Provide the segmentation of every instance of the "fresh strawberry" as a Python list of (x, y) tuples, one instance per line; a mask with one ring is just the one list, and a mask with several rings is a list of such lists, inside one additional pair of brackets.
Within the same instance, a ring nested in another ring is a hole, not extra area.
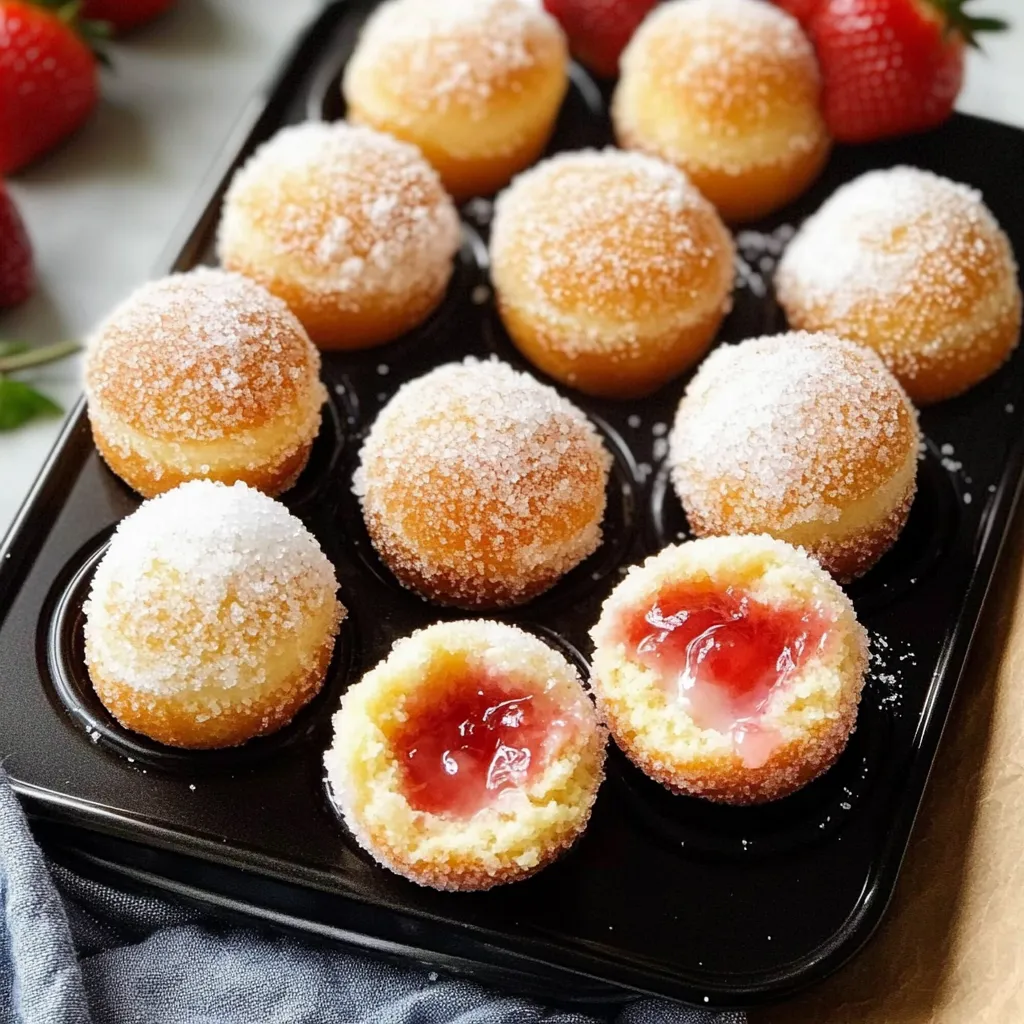
[(1000, 19), (972, 16), (964, 10), (969, 0), (822, 0), (810, 22), (810, 33), (815, 44), (822, 73), (824, 115), (833, 136), (842, 142), (861, 142), (923, 130), (939, 124), (949, 116), (962, 83), (965, 44), (974, 44), (977, 32), (1006, 28)]
[(0, 182), (0, 308), (15, 306), (27, 299), (33, 290), (35, 281), (31, 245), (24, 225), (12, 198)]
[(823, 0), (773, 0), (775, 5), (785, 10), (799, 21), (806, 30), (814, 13), (821, 4)]
[(571, 51), (576, 58), (600, 76), (611, 77), (617, 74), (620, 54), (647, 13), (657, 4), (658, 0), (543, 0), (544, 6), (561, 24), (568, 38)]
[(16, 170), (51, 148), (83, 123), (95, 106), (98, 98), (97, 59), (80, 32), (87, 32), (95, 26), (77, 20), (78, 3), (43, 2), (31, 3), (20, 0), (0, 0), (0, 175)]
[(84, 0), (82, 11), (83, 17), (107, 22), (115, 33), (121, 34), (149, 22), (173, 6), (175, 0)]

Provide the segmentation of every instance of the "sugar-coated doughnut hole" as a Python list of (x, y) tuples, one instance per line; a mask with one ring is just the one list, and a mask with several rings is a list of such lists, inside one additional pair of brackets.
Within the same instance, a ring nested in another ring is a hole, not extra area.
[(694, 364), (707, 348), (731, 304), (735, 256), (731, 237), (713, 208), (676, 167), (647, 156), (608, 150), (566, 153), (553, 158), (524, 173), (498, 199), (491, 241), (492, 275), (501, 316), (515, 344), (531, 362), (556, 379), (591, 394), (620, 398), (647, 394)]
[(783, 255), (776, 277), (776, 293), (793, 327), (829, 331), (873, 347), (916, 402), (929, 403), (958, 395), (998, 370), (1016, 346), (1020, 337), (1022, 302), (1016, 265), (1009, 241), (975, 190), (923, 170), (906, 166), (868, 172), (837, 190), (801, 228)]
[(792, 333), (720, 347), (703, 363), (680, 404), (670, 439), (669, 457), (673, 484), (696, 535), (765, 533), (805, 548), (841, 580), (861, 575), (893, 544), (905, 524), (916, 488), (919, 436), (915, 409), (900, 386), (873, 351), (830, 335)]
[(372, 544), (399, 581), (431, 601), (469, 608), (493, 608), (521, 604), (549, 587), (599, 547), (611, 458), (594, 427), (581, 412), (552, 389), (500, 362), (469, 359), (462, 363), (446, 364), (403, 386), (380, 413), (365, 442), (354, 481)]
[(142, 285), (111, 314), (90, 339), (86, 356), (85, 383), (92, 433), (100, 453), (114, 472), (147, 498), (194, 478), (244, 482), (274, 495), (290, 487), (305, 466), (320, 425), (326, 393), (319, 379), (320, 358), (302, 326), (283, 302), (244, 277), (205, 267)]
[(841, 588), (804, 551), (766, 536), (730, 536), (698, 540), (667, 548), (632, 570), (610, 595), (591, 634), (595, 646), (592, 681), (600, 711), (618, 745), (640, 769), (673, 791), (731, 804), (758, 803), (787, 796), (826, 770), (840, 755), (854, 726), (868, 661), (867, 635)]
[(223, 265), (253, 278), (287, 302), (319, 347), (327, 349), (358, 349), (387, 342), (420, 324), (443, 300), (453, 269), (453, 258), (461, 243), (458, 214), (435, 172), (415, 147), (373, 130), (344, 124), (307, 123), (282, 129), (256, 151), (234, 177), (226, 195), (218, 239), (218, 253)]
[(85, 656), (90, 678), (100, 700), (123, 726), (165, 744), (187, 748), (232, 747), (285, 725), (321, 688), (344, 610), (337, 598), (334, 569), (307, 529), (278, 502), (240, 483), (229, 486), (204, 480), (190, 482), (145, 503), (120, 524), (95, 572), (85, 610)]
[(441, 4), (420, 0), (388, 0), (369, 18), (343, 76), (343, 90), (350, 120), (389, 132), (418, 146), (440, 174), (447, 189), (459, 200), (493, 193), (539, 157), (550, 136), (568, 85), (568, 50), (558, 23), (539, 7), (524, 0), (446, 0)]
[(622, 55), (620, 81), (613, 100), (613, 121), (620, 144), (659, 156), (682, 167), (727, 221), (744, 221), (763, 216), (799, 195), (819, 175), (831, 145), (820, 110), (820, 77), (813, 47), (794, 18), (763, 0), (673, 0), (658, 7), (644, 21)]
[(433, 625), (397, 642), (386, 659), (346, 692), (334, 721), (334, 741), (325, 758), (328, 781), (343, 817), (359, 844), (385, 866), (419, 884), (454, 890), (484, 889), (530, 876), (564, 852), (584, 830), (603, 775), (606, 734), (575, 670), (563, 657), (536, 637), (512, 626), (486, 621), (461, 621)]

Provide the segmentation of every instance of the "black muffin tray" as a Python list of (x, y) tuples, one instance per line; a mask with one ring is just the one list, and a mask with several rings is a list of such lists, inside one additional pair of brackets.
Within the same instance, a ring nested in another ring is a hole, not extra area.
[[(400, 588), (369, 545), (350, 480), (362, 436), (397, 386), (445, 360), (495, 355), (528, 369), (502, 332), (488, 286), (486, 241), (491, 204), (481, 198), (463, 206), (464, 244), (448, 297), (427, 324), (407, 337), (367, 353), (327, 355), (323, 373), (331, 396), (309, 468), (283, 501), (308, 524), (336, 566), (349, 614), (323, 692), (282, 732), (229, 752), (197, 753), (165, 749), (121, 729), (95, 700), (82, 663), (82, 605), (92, 571), (117, 521), (137, 507), (140, 500), (104, 467), (92, 446), (83, 405), (77, 407), (2, 549), (0, 576), (0, 757), (43, 834), (119, 880), (165, 890), (384, 954), (410, 958), (545, 996), (596, 1003), (647, 991), (704, 1006), (743, 1006), (780, 998), (834, 971), (870, 937), (890, 897), (933, 759), (951, 706), (1019, 491), (1024, 453), (1023, 353), (969, 394), (924, 411), (919, 490), (904, 534), (875, 569), (848, 589), (872, 638), (872, 669), (850, 746), (829, 773), (788, 799), (757, 808), (728, 808), (668, 794), (613, 749), (589, 830), (567, 857), (527, 882), (473, 895), (424, 890), (379, 868), (348, 835), (327, 801), (321, 761), (340, 694), (412, 629), (460, 614), (432, 606)], [(687, 523), (664, 470), (666, 433), (687, 380), (681, 378), (647, 399), (618, 403), (568, 393), (594, 420), (615, 457), (603, 546), (548, 593), (501, 618), (538, 633), (586, 668), (588, 627), (627, 566), (687, 535)], [(790, 209), (738, 233), (739, 271), (735, 307), (720, 333), (720, 343), (782, 330), (786, 324), (771, 296), (771, 270), (790, 231), (841, 183), (870, 168), (913, 163), (979, 187), (1020, 253), (1024, 251), (1024, 132), (959, 115), (932, 134), (835, 152), (821, 180)], [(368, 4), (328, 5), (247, 114), (160, 272), (210, 261), (219, 205), (229, 174), (254, 147), (285, 122), (343, 116), (338, 77)], [(606, 88), (576, 69), (551, 150), (610, 144)]]

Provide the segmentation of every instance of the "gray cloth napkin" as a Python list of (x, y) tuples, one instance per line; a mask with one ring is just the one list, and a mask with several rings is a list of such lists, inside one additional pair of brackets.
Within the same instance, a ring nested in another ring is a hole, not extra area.
[[(31, 836), (19, 804), (0, 768), (0, 881), (4, 922), (0, 953), (0, 1024), (536, 1024), (596, 1024), (596, 1019), (574, 1011), (550, 1010), (528, 999), (498, 994), (467, 981), (376, 961), (329, 945), (261, 929), (230, 926), (198, 910), (109, 888), (47, 861)], [(708, 1012), (641, 998), (619, 1011), (614, 1024), (744, 1024), (744, 1014)]]

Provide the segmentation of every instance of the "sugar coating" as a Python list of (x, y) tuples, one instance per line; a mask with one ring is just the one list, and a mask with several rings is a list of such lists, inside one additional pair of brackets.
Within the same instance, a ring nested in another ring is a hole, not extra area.
[[(592, 681), (599, 708), (620, 748), (647, 774), (670, 789), (723, 802), (743, 804), (776, 799), (794, 791), (830, 766), (842, 751), (853, 729), (868, 664), (868, 638), (843, 590), (803, 550), (766, 536), (711, 537), (666, 548), (630, 571), (605, 602), (591, 636), (595, 646)], [(736, 588), (769, 607), (805, 607), (829, 623), (826, 640), (787, 681), (772, 692), (758, 723), (778, 735), (778, 744), (765, 764), (755, 768), (743, 764), (729, 735), (697, 726), (657, 673), (637, 659), (624, 641), (624, 623), (639, 612), (645, 612), (662, 592), (688, 582)]]
[(115, 309), (88, 341), (84, 382), (92, 416), (117, 417), (123, 425), (156, 439), (185, 442), (218, 440), (287, 416), (303, 419), (297, 440), (305, 441), (315, 433), (326, 394), (319, 380), (320, 357), (299, 322), (284, 303), (255, 283), (237, 274), (203, 267), (144, 284)]
[(613, 107), (617, 130), (644, 148), (663, 149), (639, 127), (650, 114), (642, 109), (646, 90), (655, 89), (659, 103), (675, 96), (690, 141), (686, 153), (660, 153), (734, 175), (748, 171), (753, 153), (739, 154), (735, 144), (755, 137), (773, 141), (783, 128), (781, 139), (768, 148), (758, 146), (754, 163), (776, 163), (820, 147), (824, 130), (817, 110), (821, 79), (812, 45), (797, 21), (785, 12), (762, 0), (676, 0), (656, 7), (635, 34), (621, 57), (622, 82)]
[(144, 708), (167, 698), (195, 697), (198, 721), (227, 712), (232, 707), (265, 700), (275, 687), (318, 662), (325, 644), (331, 644), (345, 610), (336, 598), (337, 584), (333, 567), (311, 534), (283, 505), (241, 483), (230, 486), (197, 479), (142, 504), (136, 512), (122, 520), (97, 568), (84, 609), (87, 662), (105, 678), (133, 691)]
[[(930, 302), (956, 301), (955, 282), (965, 273), (960, 261), (979, 267), (1000, 230), (977, 190), (922, 169), (900, 166), (866, 173), (837, 189), (814, 215), (807, 219), (785, 250), (777, 276), (777, 288), (784, 294), (795, 288), (807, 302), (826, 302), (838, 314), (848, 313), (866, 299), (896, 298), (912, 290), (922, 289)], [(981, 236), (968, 246), (965, 235), (972, 226)]]
[[(483, 619), (434, 624), (397, 641), (387, 658), (346, 691), (334, 720), (334, 741), (325, 755), (326, 774), (336, 801), (358, 842), (385, 866), (419, 883), (442, 889), (480, 889), (524, 878), (543, 867), (570, 846), (585, 827), (603, 775), (606, 735), (577, 672), (561, 654), (517, 627)], [(466, 820), (412, 809), (404, 797), (397, 757), (389, 738), (405, 722), (409, 700), (450, 687), (451, 674), (465, 667), (547, 696), (561, 709), (545, 743), (543, 769), (524, 786), (507, 789)]]
[(570, 356), (583, 352), (639, 347), (654, 329), (683, 328), (714, 312), (726, 313), (730, 307), (733, 276), (732, 240), (714, 210), (681, 170), (660, 160), (637, 153), (608, 149), (562, 153), (520, 175), (497, 200), (490, 244), (494, 280), (503, 300), (528, 306), (532, 317), (560, 335), (559, 348)]
[(607, 479), (612, 459), (586, 415), (552, 389), (500, 362), (470, 359), (445, 365), (401, 387), (376, 420), (361, 451), (361, 463), (353, 478), (353, 490), (360, 498), (370, 535), (380, 555), (402, 582), (433, 599), (465, 606), (516, 604), (545, 588), (595, 550), (600, 542)]
[[(920, 375), (970, 363), (986, 335), (1008, 320), (1019, 326), (1021, 301), (1016, 265), (1009, 242), (976, 190), (924, 170), (903, 166), (868, 172), (838, 189), (803, 225), (785, 251), (776, 276), (776, 293), (793, 323), (833, 330), (872, 346), (910, 390)], [(1016, 331), (1011, 327), (1005, 348), (995, 359), (996, 366), (1016, 343)]]
[(288, 274), (310, 292), (327, 296), (340, 309), (359, 313), (371, 297), (399, 297), (443, 290), (452, 273), (452, 259), (461, 244), (458, 215), (438, 176), (415, 147), (369, 128), (337, 123), (308, 122), (283, 128), (261, 146), (235, 175), (226, 196), (218, 243), (222, 261), (246, 266), (252, 259), (252, 237), (254, 232), (261, 248), (257, 262), (287, 261)]
[(880, 491), (916, 454), (918, 439), (917, 417), (910, 401), (874, 352), (833, 336), (798, 332), (719, 347), (704, 362), (681, 400), (670, 441), (671, 476), (678, 495), (701, 532), (778, 532), (806, 523), (837, 523), (848, 506)]
[(367, 22), (344, 77), (346, 95), (358, 77), (373, 74), (388, 77), (388, 88), (400, 96), (410, 118), (418, 113), (434, 115), (456, 108), (473, 120), (485, 120), (496, 93), (522, 90), (522, 77), (538, 65), (564, 60), (565, 41), (557, 22), (538, 5), (519, 0), (390, 0), (379, 7)]

